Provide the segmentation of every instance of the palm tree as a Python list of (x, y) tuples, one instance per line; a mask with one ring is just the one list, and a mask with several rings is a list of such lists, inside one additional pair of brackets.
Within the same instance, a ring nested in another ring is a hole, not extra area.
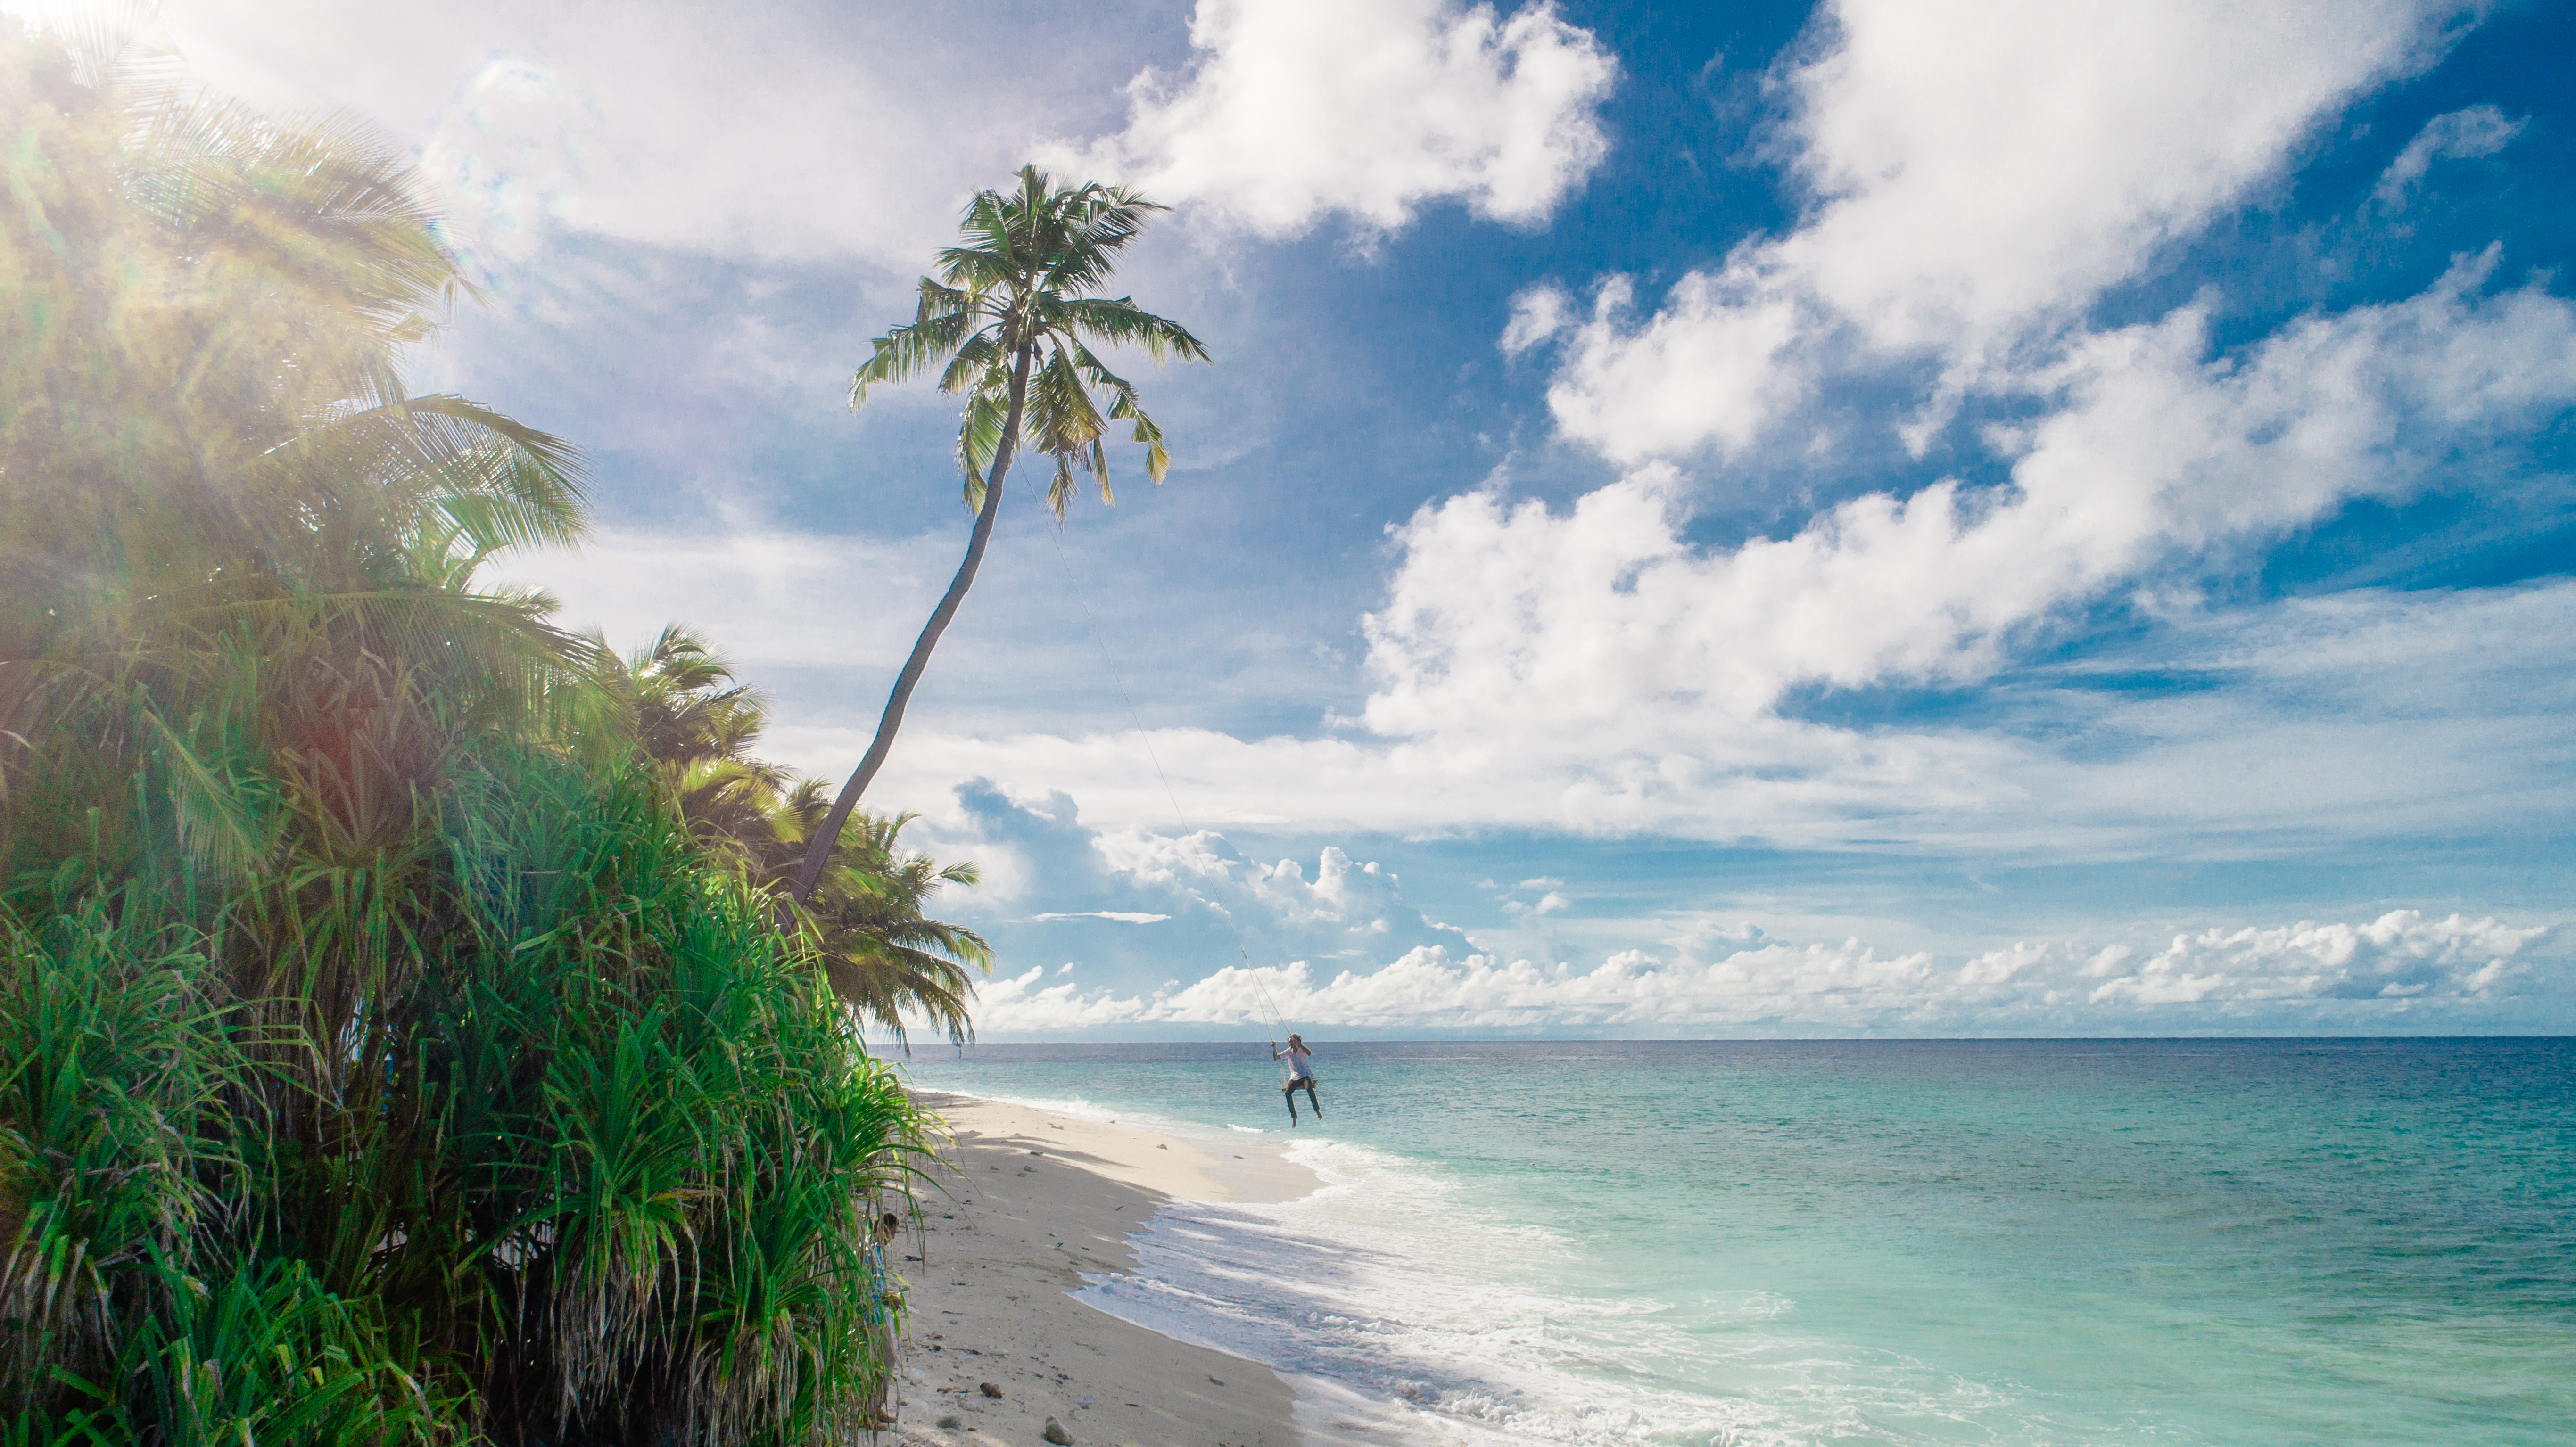
[[(475, 588), (474, 569), (497, 550), (576, 540), (587, 526), (582, 462), (571, 445), (461, 397), (412, 395), (402, 381), (403, 354), (466, 292), (422, 185), (401, 152), (345, 119), (285, 124), (187, 89), (166, 58), (110, 24), (66, 50), (0, 20), (0, 96), (16, 139), (0, 159), (0, 185), (13, 201), (0, 220), (0, 408), (0, 870), (126, 837), (132, 778), (146, 755), (177, 761), (199, 862), (234, 873), (278, 852), (279, 811), (225, 793), (221, 734), (276, 763), (281, 794), (334, 849), (383, 841), (411, 826), (415, 794), (455, 738), (529, 712), (549, 684), (587, 673), (588, 648), (546, 623), (547, 601), (523, 590)], [(105, 828), (85, 823), (95, 793)]]
[[(625, 667), (641, 751), (671, 792), (692, 835), (764, 887), (778, 887), (792, 874), (827, 807), (822, 781), (797, 779), (748, 753), (767, 725), (764, 699), (734, 679), (729, 665), (703, 641), (674, 623)], [(802, 907), (820, 945), (820, 967), (843, 1005), (907, 1041), (906, 1016), (922, 1017), (960, 1043), (972, 1039), (973, 970), (990, 974), (991, 947), (972, 930), (927, 918), (927, 902), (942, 886), (977, 884), (980, 872), (970, 863), (942, 866), (928, 856), (901, 848), (898, 835), (915, 816), (881, 817), (860, 811), (858, 824), (835, 841), (824, 878)]]
[[(972, 931), (929, 919), (923, 911), (930, 896), (944, 885), (974, 885), (980, 873), (971, 862), (942, 867), (926, 855), (900, 847), (898, 835), (916, 815), (877, 816), (863, 810), (834, 846), (830, 866), (805, 908), (821, 939), (825, 975), (843, 1004), (892, 1033), (908, 1049), (907, 1014), (920, 1015), (959, 1045), (975, 1038), (970, 1014), (975, 982), (967, 967), (989, 976), (992, 950)], [(788, 795), (779, 812), (804, 823), (799, 835), (807, 835), (824, 810), (823, 781), (809, 779)], [(792, 856), (781, 861), (775, 877), (784, 877)]]
[(851, 812), (885, 760), (928, 660), (976, 576), (995, 524), (1005, 479), (1017, 452), (1030, 449), (1055, 459), (1046, 502), (1061, 525), (1078, 470), (1096, 478), (1105, 505), (1113, 500), (1103, 439), (1110, 421), (1131, 422), (1131, 438), (1147, 448), (1147, 475), (1159, 485), (1169, 464), (1160, 429), (1142, 408), (1132, 385), (1109, 370), (1090, 348), (1094, 344), (1142, 346), (1155, 359), (1211, 360), (1202, 344), (1179, 324), (1138, 309), (1130, 299), (1091, 295), (1108, 282), (1118, 256), (1160, 206), (1125, 189), (1093, 183), (1057, 189), (1032, 165), (1021, 170), (1016, 192), (982, 191), (969, 203), (960, 228), (964, 244), (940, 251), (941, 280), (922, 277), (915, 320), (875, 340), (872, 358), (853, 377), (851, 406), (863, 405), (869, 388), (941, 368), (940, 388), (966, 398), (957, 451), (975, 521), (966, 555), (897, 678), (871, 746), (813, 833), (790, 896), (801, 903), (813, 893)]

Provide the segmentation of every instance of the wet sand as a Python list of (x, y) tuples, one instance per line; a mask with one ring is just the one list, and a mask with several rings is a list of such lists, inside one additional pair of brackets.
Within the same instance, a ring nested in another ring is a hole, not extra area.
[[(907, 1444), (1032, 1447), (1053, 1415), (1077, 1443), (1154, 1447), (1294, 1447), (1299, 1440), (1290, 1388), (1268, 1367), (1127, 1323), (1069, 1297), (1085, 1276), (1128, 1272), (1135, 1264), (1125, 1239), (1167, 1199), (1276, 1201), (1305, 1195), (1318, 1181), (1268, 1142), (1193, 1142), (1126, 1125), (1074, 1119), (1011, 1104), (922, 1091), (920, 1101), (943, 1117), (956, 1138), (945, 1165), (919, 1193), (920, 1218), (891, 1253), (910, 1284), (910, 1336), (904, 1348), (901, 1426), (888, 1436)], [(979, 1390), (987, 1381), (1002, 1391), (998, 1400)]]

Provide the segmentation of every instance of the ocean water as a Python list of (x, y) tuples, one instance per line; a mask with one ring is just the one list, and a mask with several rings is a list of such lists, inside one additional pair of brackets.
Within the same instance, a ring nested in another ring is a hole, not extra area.
[(1300, 1382), (1302, 1422), (1364, 1441), (1617, 1443), (2426, 1443), (2452, 1447), (2576, 1442), (2576, 1040), (1315, 1044), (1327, 1119), (1291, 1133), (1265, 1046), (982, 1047), (922, 1052), (908, 1067), (919, 1084), (1221, 1136), (1258, 1130), (1322, 1175), (1325, 1189), (1295, 1203), (1170, 1207), (1138, 1236), (1139, 1273), (1094, 1283), (1082, 1295), (1115, 1314), (1268, 1363)]

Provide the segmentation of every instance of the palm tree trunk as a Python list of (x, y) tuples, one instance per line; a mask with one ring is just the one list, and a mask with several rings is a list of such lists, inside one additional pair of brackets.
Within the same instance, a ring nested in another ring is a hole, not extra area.
[(1034, 346), (1024, 346), (1015, 364), (1010, 401), (966, 554), (945, 594), (929, 618), (895, 684), (870, 747), (811, 839), (790, 897), (799, 905), (809, 898), (849, 816), (889, 754), (912, 695), (937, 644), (959, 608), (976, 575), (994, 529), (1006, 474), (1011, 464), (1020, 427)]

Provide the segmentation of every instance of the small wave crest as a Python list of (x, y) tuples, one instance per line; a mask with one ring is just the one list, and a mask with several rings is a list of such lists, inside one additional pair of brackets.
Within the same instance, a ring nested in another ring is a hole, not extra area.
[[(1301, 1431), (1319, 1440), (1353, 1442), (1759, 1443), (1791, 1440), (1775, 1412), (1698, 1393), (1657, 1364), (1698, 1350), (1675, 1320), (1674, 1303), (1567, 1290), (1578, 1245), (1551, 1227), (1514, 1222), (1466, 1202), (1456, 1185), (1400, 1157), (1347, 1142), (1308, 1139), (1289, 1148), (1288, 1159), (1313, 1169), (1326, 1184), (1313, 1195), (1285, 1203), (1172, 1203), (1132, 1239), (1139, 1259), (1135, 1274), (1094, 1279), (1077, 1296), (1126, 1320), (1268, 1364), (1299, 1385)], [(1773, 1304), (1744, 1302), (1742, 1316), (1765, 1316)]]

